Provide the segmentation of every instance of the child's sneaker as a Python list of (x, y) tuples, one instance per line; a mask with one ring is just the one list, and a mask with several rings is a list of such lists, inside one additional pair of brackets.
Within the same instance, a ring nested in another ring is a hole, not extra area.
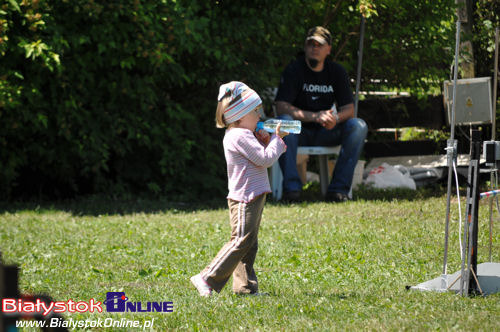
[(212, 289), (207, 283), (201, 276), (202, 275), (198, 274), (194, 276), (189, 279), (196, 288), (201, 296), (206, 297), (210, 296), (212, 293)]

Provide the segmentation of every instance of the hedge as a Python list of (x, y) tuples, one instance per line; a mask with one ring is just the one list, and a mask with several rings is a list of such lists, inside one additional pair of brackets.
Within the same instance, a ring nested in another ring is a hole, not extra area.
[[(223, 131), (215, 128), (214, 117), (218, 85), (233, 80), (244, 81), (264, 96), (267, 112), (271, 102), (265, 92), (278, 83), (281, 70), (301, 51), (306, 30), (313, 25), (326, 25), (333, 33), (334, 59), (346, 67), (353, 79), (355, 75), (360, 19), (359, 4), (368, 15), (364, 68), (364, 83), (370, 78), (383, 78), (392, 86), (416, 90), (439, 86), (448, 76), (452, 56), (454, 27), (454, 0), (417, 2), (389, 0), (377, 1), (282, 1), (260, 0), (245, 2), (186, 0), (144, 0), (116, 1), (94, 0), (9, 0), (0, 6), (0, 200), (32, 197), (65, 198), (77, 195), (101, 193), (120, 195), (128, 193), (163, 195), (177, 199), (198, 199), (223, 196), (227, 192), (225, 163), (221, 143)], [(404, 46), (408, 57), (396, 52)]]

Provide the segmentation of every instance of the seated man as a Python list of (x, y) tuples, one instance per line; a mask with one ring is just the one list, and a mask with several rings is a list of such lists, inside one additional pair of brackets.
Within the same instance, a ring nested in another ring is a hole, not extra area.
[(308, 31), (305, 43), (305, 56), (299, 58), (288, 65), (283, 72), (275, 101), (278, 115), (281, 119), (295, 119), (303, 122), (302, 131), (299, 135), (290, 134), (284, 138), (287, 145), (287, 151), (280, 157), (279, 161), (283, 174), (283, 200), (290, 201), (299, 201), (302, 184), (296, 166), (297, 146), (331, 146), (342, 145), (325, 200), (335, 202), (346, 201), (351, 187), (354, 170), (363, 147), (367, 132), (367, 125), (362, 119), (354, 118), (354, 110), (353, 97), (346, 70), (339, 64), (332, 61), (327, 57), (331, 51), (331, 36), (329, 31), (322, 27), (314, 27)]

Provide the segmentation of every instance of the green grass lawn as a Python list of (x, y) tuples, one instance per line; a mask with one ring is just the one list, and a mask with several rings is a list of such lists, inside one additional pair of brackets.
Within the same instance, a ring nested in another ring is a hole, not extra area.
[[(219, 295), (201, 299), (189, 281), (189, 277), (199, 272), (213, 257), (229, 237), (228, 212), (223, 201), (195, 206), (187, 204), (172, 204), (165, 201), (132, 200), (126, 202), (92, 199), (50, 204), (2, 204), (0, 212), (0, 245), (5, 263), (21, 265), (20, 288), (23, 293), (45, 293), (60, 301), (87, 301), (92, 298), (103, 301), (107, 291), (124, 291), (131, 301), (174, 301), (173, 313), (71, 314), (71, 319), (104, 318), (147, 320), (154, 318), (154, 330), (290, 330), (469, 330), (498, 331), (500, 327), (500, 295), (466, 298), (450, 293), (407, 291), (404, 286), (414, 285), (439, 276), (442, 268), (446, 195), (441, 193), (394, 191), (375, 199), (367, 199), (358, 194), (357, 200), (340, 204), (329, 204), (313, 199), (305, 203), (288, 205), (274, 203), (269, 199), (264, 212), (259, 241), (260, 246), (256, 266), (261, 291), (270, 295), (257, 297), (232, 295), (230, 282)], [(458, 242), (458, 208), (453, 204), (450, 242), (449, 273), (457, 271), (460, 265)], [(488, 260), (488, 205), (483, 201), (480, 211), (479, 262)], [(493, 261), (500, 262), (500, 230), (498, 214), (495, 210)]]

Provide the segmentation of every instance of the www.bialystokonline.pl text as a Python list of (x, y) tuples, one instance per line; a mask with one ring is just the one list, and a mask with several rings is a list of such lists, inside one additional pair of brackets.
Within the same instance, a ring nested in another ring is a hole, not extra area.
[(36, 328), (44, 328), (48, 327), (53, 328), (58, 328), (63, 327), (71, 329), (80, 328), (86, 329), (91, 328), (135, 328), (144, 330), (154, 328), (154, 318), (150, 320), (146, 320), (142, 322), (138, 320), (132, 320), (124, 318), (119, 319), (105, 318), (78, 320), (70, 318), (64, 320), (61, 318), (54, 317), (47, 321), (41, 320), (22, 320), (16, 321), (16, 328), (27, 328), (31, 327)]

